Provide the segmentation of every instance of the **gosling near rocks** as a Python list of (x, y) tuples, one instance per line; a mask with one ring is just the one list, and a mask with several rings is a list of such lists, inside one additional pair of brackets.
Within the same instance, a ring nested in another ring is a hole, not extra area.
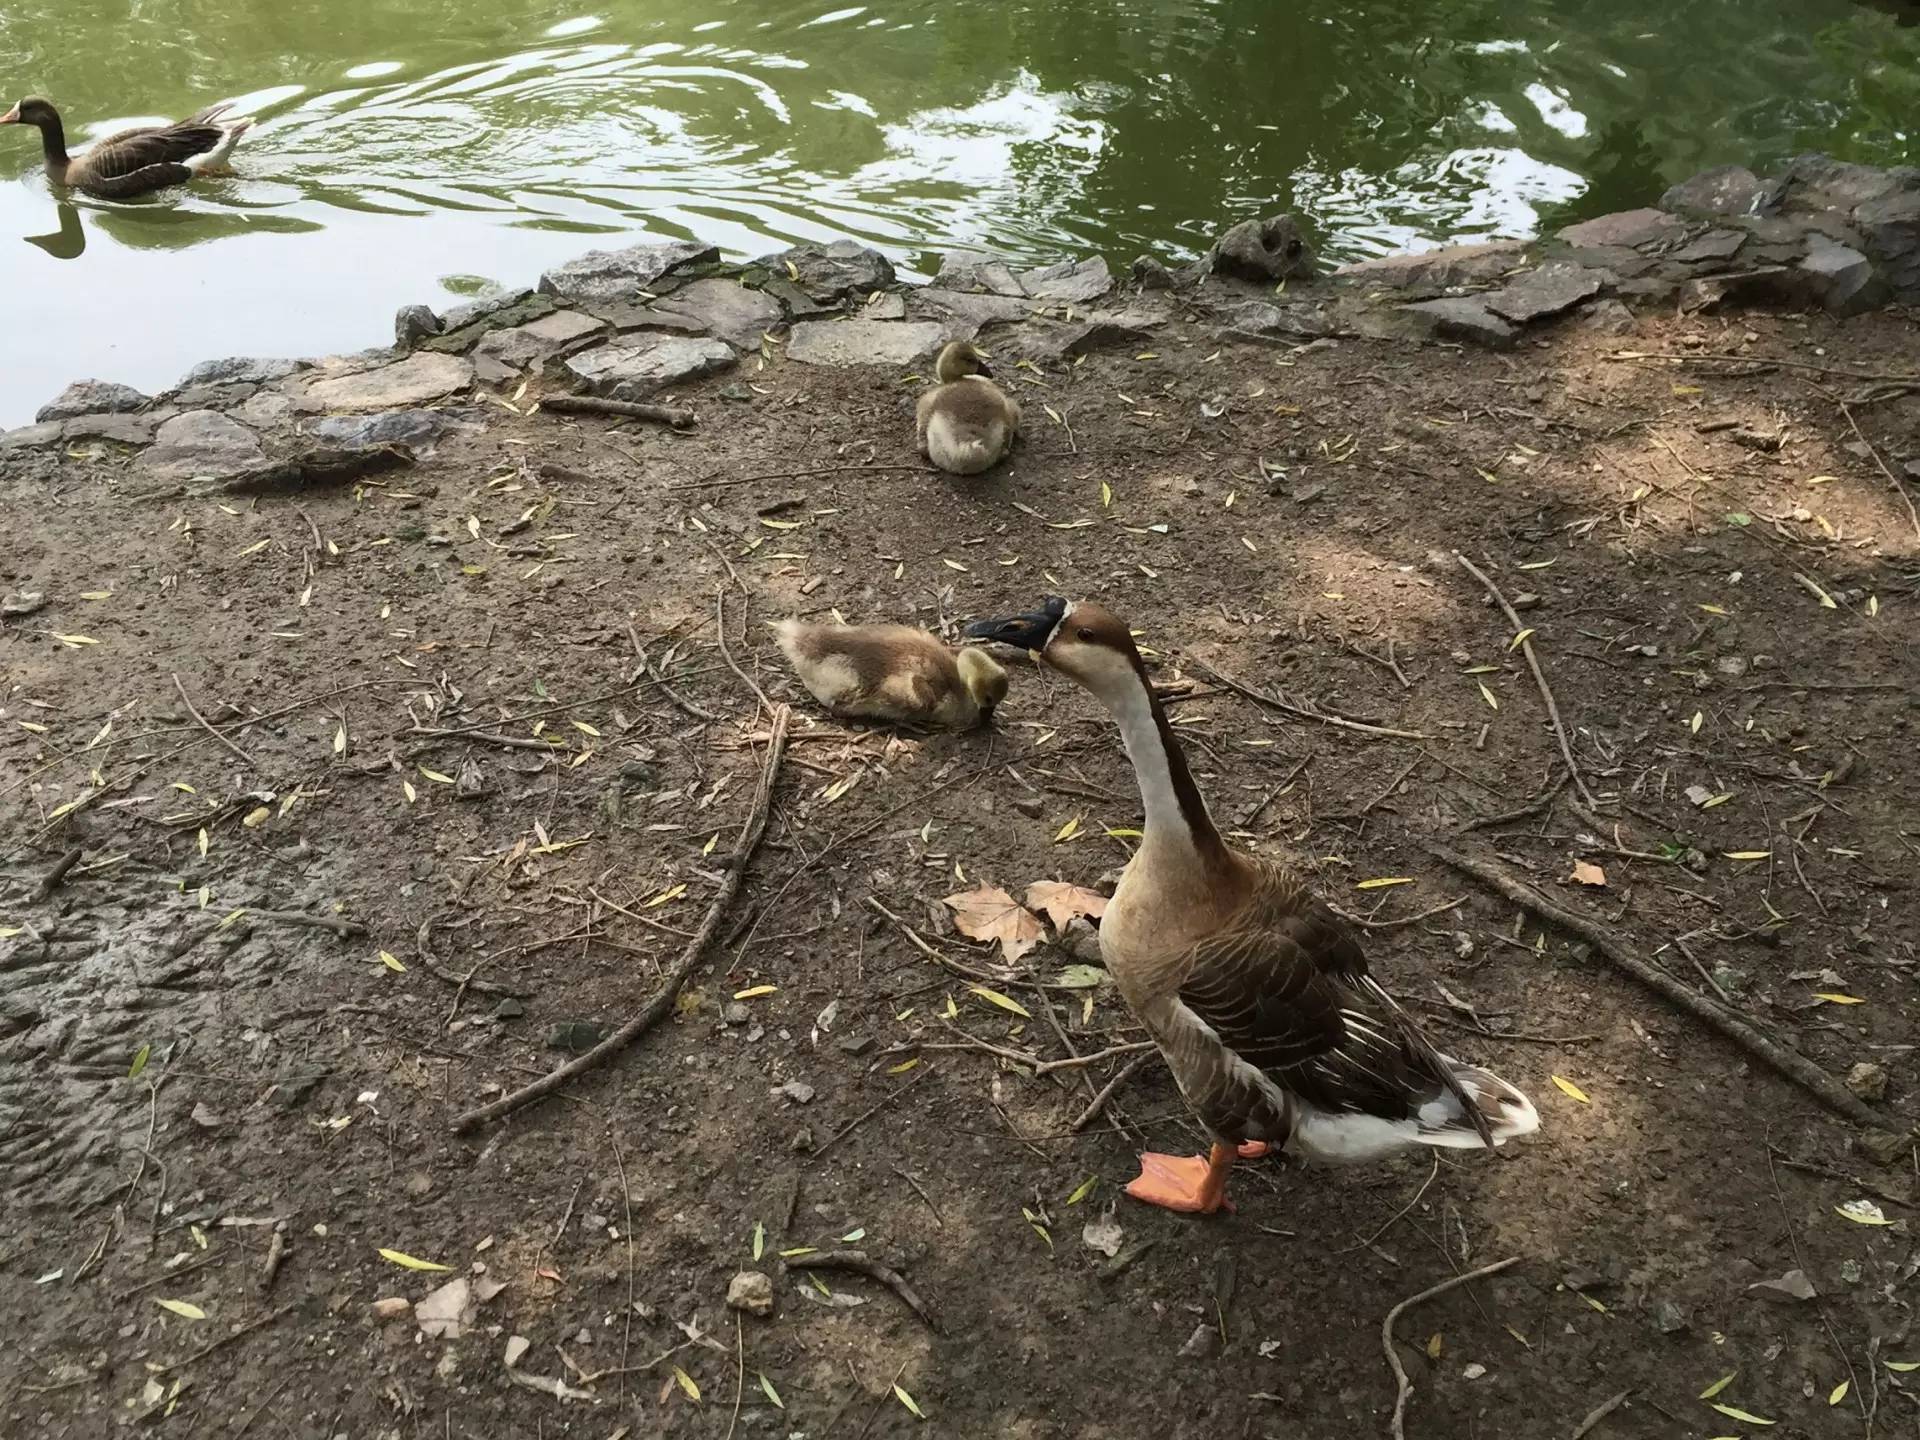
[(957, 730), (969, 729), (985, 722), (1009, 690), (1006, 669), (982, 649), (970, 647), (955, 651), (927, 631), (902, 625), (824, 625), (788, 618), (774, 626), (780, 647), (807, 690), (834, 715)]
[(1012, 449), (1021, 419), (1021, 406), (994, 383), (985, 355), (969, 342), (955, 342), (943, 347), (934, 370), (938, 384), (919, 398), (917, 409), (917, 438), (920, 451), (942, 470), (959, 475), (977, 475), (1000, 463)]

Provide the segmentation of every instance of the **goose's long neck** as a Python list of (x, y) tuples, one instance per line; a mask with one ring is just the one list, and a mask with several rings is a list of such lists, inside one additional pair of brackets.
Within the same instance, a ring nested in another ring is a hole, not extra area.
[(1136, 675), (1136, 683), (1105, 698), (1117, 721), (1141, 794), (1145, 815), (1143, 850), (1165, 855), (1178, 855), (1197, 862), (1224, 862), (1227, 853), (1164, 712), (1144, 675)]
[(38, 126), (42, 135), (43, 153), (46, 163), (51, 167), (64, 170), (70, 161), (65, 142), (64, 127), (56, 112), (39, 121)]

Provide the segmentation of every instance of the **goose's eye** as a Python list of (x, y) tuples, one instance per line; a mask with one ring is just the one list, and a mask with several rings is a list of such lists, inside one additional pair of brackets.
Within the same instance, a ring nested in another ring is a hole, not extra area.
[(1077, 630), (1077, 639), (1084, 641), (1093, 641), (1095, 638), (1095, 633), (1091, 628), (1082, 627)]

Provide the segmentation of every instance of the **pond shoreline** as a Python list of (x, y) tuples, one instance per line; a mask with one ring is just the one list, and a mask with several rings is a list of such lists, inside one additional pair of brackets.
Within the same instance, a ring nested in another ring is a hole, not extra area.
[(1351, 338), (1515, 347), (1533, 326), (1566, 317), (1623, 334), (1633, 330), (1633, 308), (1821, 308), (1838, 317), (1920, 300), (1920, 170), (1863, 167), (1811, 154), (1769, 180), (1729, 165), (1671, 187), (1653, 207), (1588, 219), (1535, 242), (1499, 241), (1412, 252), (1319, 272), (1307, 240), (1290, 216), (1239, 223), (1198, 260), (1175, 271), (1144, 255), (1120, 278), (1100, 256), (1021, 270), (985, 254), (953, 253), (928, 285), (901, 283), (886, 256), (852, 241), (800, 246), (747, 264), (723, 263), (712, 247), (686, 241), (591, 252), (544, 273), (537, 289), (506, 290), (438, 313), (420, 304), (399, 311), (394, 345), (315, 360), (229, 358), (204, 362), (158, 397), (107, 381), (77, 381), (24, 426), (0, 433), (0, 455), (88, 441), (143, 449), (134, 467), (160, 479), (235, 476), (302, 438), (337, 446), (433, 444), (456, 398), (544, 376), (579, 391), (639, 400), (776, 351), (808, 365), (922, 366), (945, 340), (981, 338), (1039, 366), (1100, 348), (1142, 345), (1175, 313), (1198, 319), (1219, 337), (1288, 346)]

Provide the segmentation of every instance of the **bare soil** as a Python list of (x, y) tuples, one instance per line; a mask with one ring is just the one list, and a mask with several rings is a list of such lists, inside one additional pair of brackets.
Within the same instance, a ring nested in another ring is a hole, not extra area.
[[(1594, 1437), (1725, 1435), (1822, 1436), (1915, 1433), (1918, 1359), (1913, 1148), (1861, 1154), (1858, 1129), (1567, 937), (1440, 863), (1422, 842), (1546, 800), (1456, 842), (1603, 923), (1690, 986), (1709, 987), (1837, 1076), (1879, 1066), (1890, 1132), (1914, 1121), (1919, 537), (1890, 472), (1920, 454), (1920, 393), (1857, 377), (1920, 374), (1920, 334), (1884, 316), (1654, 320), (1626, 338), (1569, 327), (1508, 356), (1375, 344), (1221, 349), (1194, 331), (1065, 370), (1013, 369), (1032, 423), (1013, 464), (972, 482), (910, 468), (912, 387), (893, 374), (774, 366), (693, 386), (694, 434), (508, 410), (410, 471), (299, 498), (150, 499), (111, 446), (8, 462), (2, 589), (45, 590), (51, 603), (0, 630), (0, 875), (0, 1432), (9, 1437), (657, 1436), (1320, 1437), (1388, 1434), (1394, 1394), (1380, 1326), (1399, 1300), (1508, 1255), (1517, 1266), (1414, 1307), (1397, 1325), (1410, 1437), (1566, 1437), (1621, 1391)], [(992, 730), (905, 736), (830, 722), (781, 669), (763, 622), (793, 611), (950, 626), (1054, 593), (1100, 596), (1151, 646), (1206, 794), (1241, 844), (1311, 865), (1327, 898), (1365, 920), (1378, 971), (1449, 1047), (1528, 1088), (1546, 1123), (1529, 1142), (1338, 1172), (1242, 1165), (1236, 1215), (1186, 1220), (1120, 1198), (1138, 1150), (1200, 1143), (1158, 1060), (1140, 1066), (1084, 1129), (1072, 1125), (1131, 1055), (1041, 1075), (966, 1038), (1049, 1061), (1139, 1038), (1110, 987), (1046, 989), (1074, 958), (1049, 945), (1014, 966), (951, 931), (942, 896), (1057, 877), (1090, 886), (1125, 861), (1139, 806), (1113, 731), (1084, 695), (1023, 666)], [(458, 1138), (454, 1116), (542, 1074), (646, 1002), (716, 892), (764, 760), (768, 720), (715, 645), (720, 595), (732, 654), (796, 718), (765, 844), (673, 1018), (558, 1096)], [(1598, 814), (1581, 817), (1534, 679), (1458, 550), (1519, 601)], [(463, 1275), (503, 1283), (456, 1339), (372, 1312)], [(800, 1247), (857, 1248), (901, 1271), (939, 1331), (868, 1277), (782, 1265)], [(1208, 672), (1296, 704), (1425, 738), (1378, 737), (1261, 706)], [(729, 1279), (756, 1267), (774, 1281), (772, 1319), (726, 1310)], [(578, 1399), (514, 1384), (501, 1358), (517, 1334), (520, 1376), (565, 1381)], [(1082, 1239), (1109, 1208), (1124, 1233), (1116, 1262)], [(1751, 1288), (1800, 1269), (1817, 1299)], [(990, 1003), (954, 965), (984, 975), (1028, 1017)], [(83, 853), (45, 899), (34, 892), (70, 847)], [(344, 936), (258, 912), (344, 921)]]

